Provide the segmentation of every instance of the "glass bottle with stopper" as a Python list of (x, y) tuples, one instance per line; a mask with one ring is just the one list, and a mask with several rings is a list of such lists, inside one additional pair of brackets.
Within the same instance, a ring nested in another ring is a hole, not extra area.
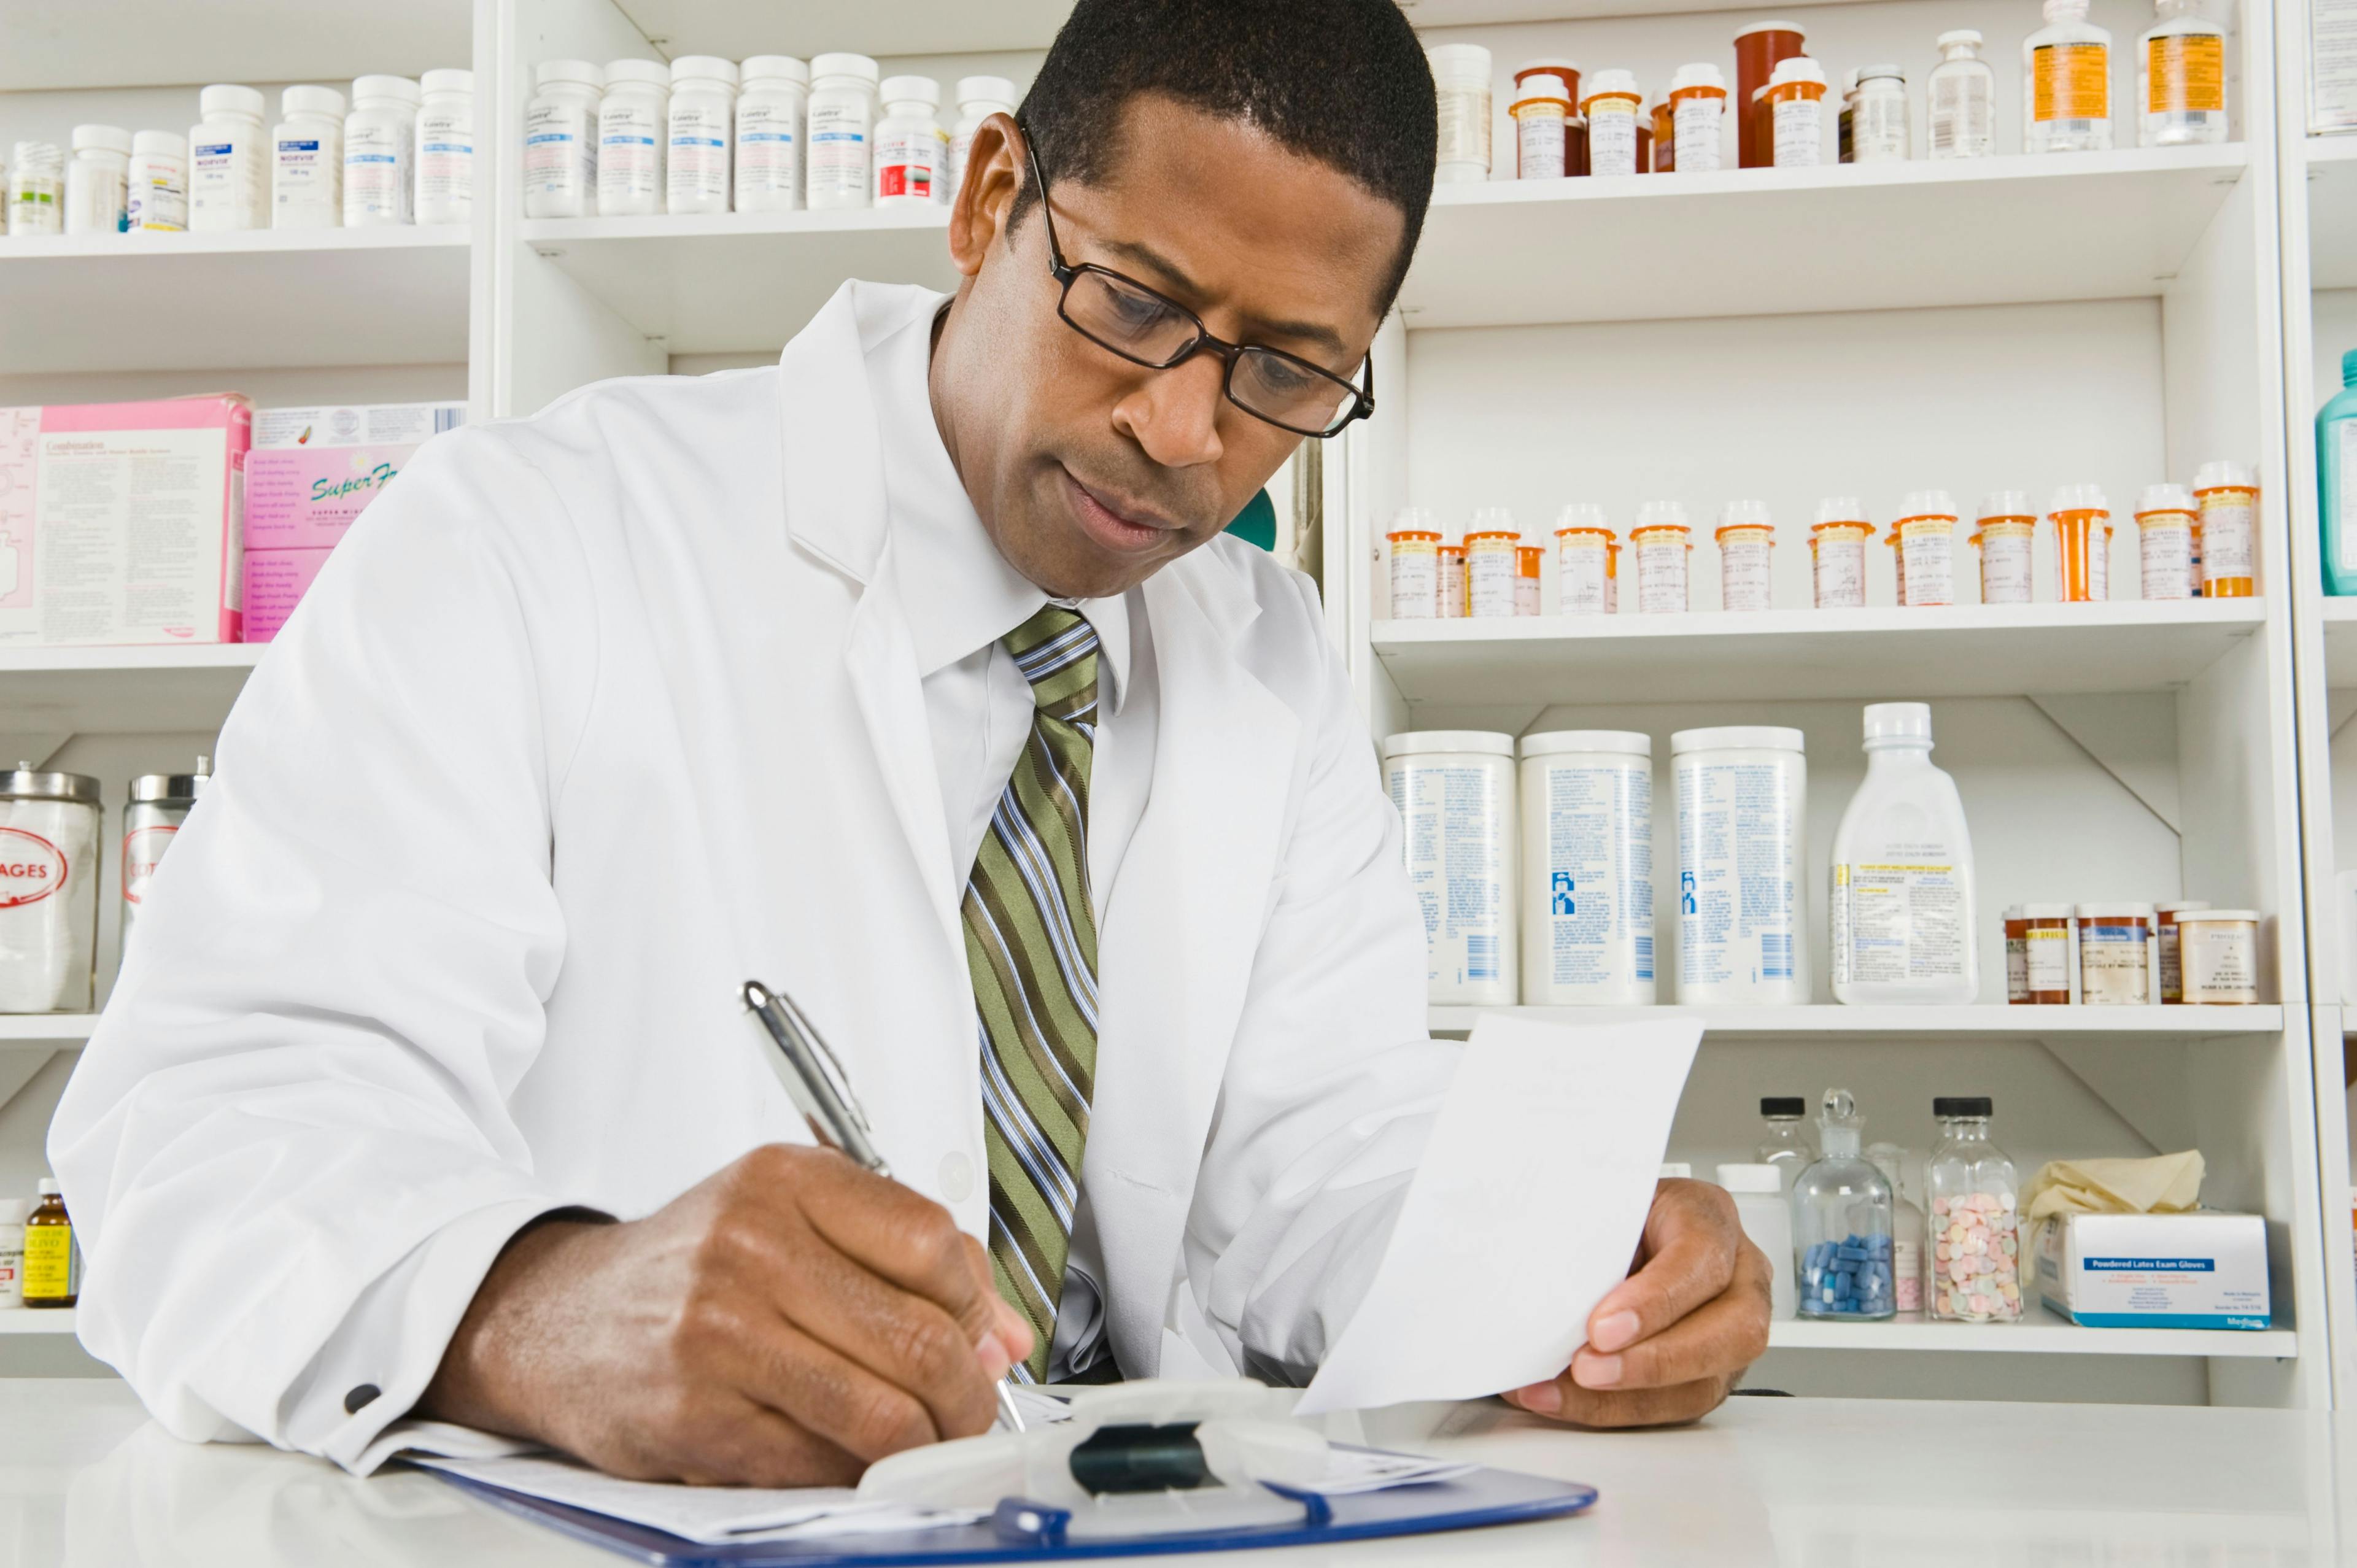
[(1822, 1155), (1796, 1178), (1792, 1198), (1801, 1316), (1823, 1318), (1887, 1319), (1895, 1314), (1893, 1191), (1889, 1181), (1861, 1155), (1863, 1121), (1848, 1090), (1832, 1088), (1825, 1092), (1819, 1122)]

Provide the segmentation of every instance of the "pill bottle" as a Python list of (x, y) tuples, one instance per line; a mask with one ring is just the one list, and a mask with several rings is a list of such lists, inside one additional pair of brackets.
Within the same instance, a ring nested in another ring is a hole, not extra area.
[(1641, 144), (1650, 146), (1650, 131), (1641, 127), (1641, 99), (1632, 72), (1609, 68), (1597, 72), (1587, 82), (1588, 91), (1579, 106), (1587, 122), (1589, 166), (1592, 175), (1630, 175), (1647, 171)]
[(1519, 865), (1513, 737), (1501, 733), (1412, 732), (1386, 737), (1382, 746), (1387, 790), (1405, 824), (1404, 844), (1410, 880), (1425, 915), (1429, 1001), (1437, 1005), (1513, 1005), (1518, 998), (1516, 921)]
[(535, 69), (536, 91), (526, 109), (522, 174), (525, 216), (535, 219), (580, 218), (597, 215), (598, 176), (597, 156), (603, 76), (598, 67), (584, 60), (560, 59), (541, 62)]
[(811, 62), (812, 90), (807, 107), (804, 201), (813, 209), (864, 208), (872, 204), (871, 138), (876, 118), (878, 68), (874, 59), (854, 53), (830, 53), (815, 56)]
[(1954, 543), (1958, 515), (1950, 493), (1937, 489), (1908, 493), (1894, 528), (1900, 585), (1900, 603), (1909, 607), (1954, 604)]
[(187, 229), (187, 143), (183, 136), (169, 131), (147, 130), (135, 134), (126, 187), (127, 226), (133, 231), (178, 231)]
[(2183, 1004), (2255, 1004), (2258, 1001), (2258, 912), (2248, 909), (2206, 909), (2181, 913), (2178, 921)]
[(249, 230), (265, 227), (270, 182), (264, 121), (265, 100), (259, 91), (232, 83), (204, 87), (199, 95), (200, 122), (189, 131), (189, 231), (198, 232)]
[(473, 73), (466, 69), (444, 68), (425, 71), (420, 79), (421, 101), (415, 125), (413, 214), (418, 225), (464, 224), (471, 219), (474, 181), (474, 111)]
[(1989, 1139), (1993, 1103), (1988, 1097), (1938, 1097), (1932, 1101), (1941, 1138), (1927, 1159), (1925, 1176), (1932, 1243), (1930, 1315), (1936, 1320), (1975, 1322), (2017, 1321), (2023, 1310), (2018, 1223), (2018, 1175), (2011, 1158)]
[(1618, 588), (1619, 575), (1619, 559), (1622, 546), (1617, 539), (1610, 539), (1607, 546), (1606, 614), (1617, 614), (1619, 610)]
[(1691, 532), (1683, 506), (1672, 500), (1643, 503), (1629, 537), (1634, 558), (1637, 590), (1636, 609), (1641, 613), (1666, 613), (1689, 609), (1689, 566)]
[(1728, 502), (1722, 510), (1715, 536), (1720, 551), (1721, 608), (1730, 611), (1763, 611), (1772, 608), (1772, 553), (1775, 542), (1773, 525), (1766, 503), (1756, 499)]
[(604, 91), (594, 111), (596, 145), (595, 213), (603, 217), (653, 216), (665, 212), (671, 68), (662, 61), (639, 59), (611, 60), (603, 70)]
[(1463, 618), (1468, 615), (1466, 547), (1461, 543), (1450, 544), (1445, 542), (1437, 548), (1436, 556), (1439, 595), (1438, 613), (1439, 618)]
[(1723, 145), (1727, 91), (1723, 76), (1716, 65), (1699, 62), (1679, 67), (1672, 80), (1670, 96), (1675, 151), (1674, 169), (1681, 172), (1714, 172), (1723, 166)]
[(1557, 607), (1560, 614), (1579, 616), (1610, 613), (1609, 582), (1610, 549), (1616, 540), (1600, 507), (1588, 503), (1572, 503), (1563, 507), (1555, 525), (1557, 556)]
[(2199, 517), (2198, 504), (2183, 486), (2165, 484), (2147, 487), (2139, 498), (2135, 515), (2138, 530), (2141, 597), (2147, 600), (2179, 600), (2193, 597), (2191, 585), (2192, 534)]
[(23, 1294), (26, 1227), (30, 1206), (24, 1199), (0, 1199), (0, 1312), (24, 1306)]
[(2063, 602), (2103, 602), (2107, 596), (2110, 524), (2107, 501), (2099, 486), (2075, 485), (2059, 488), (2050, 499), (2049, 517), (2053, 529), (2058, 598)]
[(1464, 537), (1467, 612), (1473, 618), (1510, 618), (1513, 616), (1520, 534), (1509, 511), (1502, 508), (1478, 509)]
[(210, 758), (199, 756), (193, 774), (137, 776), (131, 780), (124, 817), (118, 869), (121, 900), (121, 943), (127, 951), (150, 883), (162, 859), (210, 780)]
[(2023, 929), (2023, 994), (2018, 999), (2025, 1004), (2058, 1005), (2070, 1004), (2072, 993), (2075, 908), (2069, 904), (2027, 904), (2018, 908)]
[(2224, 140), (2227, 129), (2224, 28), (2200, 14), (2199, 0), (2155, 0), (2158, 23), (2139, 38), (2137, 101), (2140, 146), (2215, 144)]
[(1797, 1309), (1790, 1206), (1784, 1192), (1785, 1179), (1775, 1165), (1729, 1163), (1717, 1166), (1717, 1181), (1732, 1197), (1745, 1237), (1764, 1255), (1770, 1271), (1771, 1320), (1792, 1320)]
[(88, 1013), (93, 1009), (102, 806), (98, 780), (83, 775), (36, 770), (25, 761), (0, 771), (0, 1014)]
[(1805, 54), (1805, 32), (1798, 23), (1785, 20), (1768, 20), (1747, 26), (1733, 36), (1736, 68), (1735, 99), (1744, 113), (1738, 131), (1738, 167), (1766, 167), (1774, 165), (1772, 132), (1764, 137), (1751, 116), (1751, 107), (1776, 78), (1776, 72), (1781, 62)]
[(1921, 1312), (1927, 1251), (1927, 1224), (1923, 1209), (1909, 1199), (1904, 1176), (1907, 1151), (1895, 1144), (1878, 1143), (1867, 1146), (1866, 1155), (1890, 1185), (1894, 1195), (1892, 1258), (1894, 1306), (1899, 1313)]
[(2204, 463), (2198, 468), (2192, 490), (2201, 510), (2199, 546), (2201, 565), (2201, 592), (2204, 597), (2244, 597), (2255, 595), (2255, 546), (2259, 492), (2253, 471), (2242, 463), (2222, 460)]
[(1433, 618), (1438, 614), (1438, 550), (1444, 536), (1435, 525), (1430, 513), (1419, 508), (1405, 508), (1398, 513), (1387, 536), (1390, 618)]
[(1889, 1181), (1861, 1153), (1863, 1121), (1848, 1090), (1827, 1090), (1819, 1121), (1824, 1154), (1794, 1180), (1792, 1205), (1800, 1316), (1811, 1318), (1887, 1319), (1896, 1313), (1893, 1224), (1895, 1195)]
[(1763, 1133), (1755, 1152), (1755, 1161), (1778, 1171), (1781, 1187), (1788, 1193), (1799, 1173), (1816, 1161), (1819, 1153), (1814, 1134), (1806, 1120), (1807, 1101), (1801, 1096), (1769, 1096), (1759, 1101)]
[(63, 155), (54, 143), (27, 140), (15, 143), (9, 162), (7, 182), (7, 232), (19, 237), (63, 232)]
[(949, 139), (936, 117), (940, 88), (930, 77), (901, 76), (885, 80), (879, 92), (886, 111), (875, 132), (874, 205), (888, 209), (937, 206), (942, 198)]
[(1519, 741), (1522, 865), (1522, 1001), (1530, 1005), (1650, 1005), (1656, 1000), (1652, 808), (1652, 738), (1643, 732), (1571, 731), (1527, 735)]
[(1854, 111), (1851, 161), (1857, 164), (1909, 160), (1911, 156), (1911, 121), (1904, 75), (1900, 67), (1892, 64), (1874, 64), (1861, 69)]
[(2112, 145), (2109, 97), (2109, 31), (2088, 23), (2089, 0), (2044, 0), (2043, 14), (2049, 25), (2027, 36), (2022, 46), (2025, 151), (2031, 153), (2108, 150)]
[(2154, 945), (2159, 1000), (2165, 1004), (2184, 1001), (2179, 923), (2183, 916), (2210, 909), (2208, 901), (2180, 900), (2155, 905)]
[(960, 115), (951, 134), (947, 178), (945, 182), (946, 198), (952, 200), (963, 181), (970, 149), (982, 124), (994, 113), (1013, 116), (1016, 112), (1017, 95), (1013, 81), (1003, 77), (979, 76), (959, 79), (954, 89)]
[(1854, 148), (1856, 105), (1858, 90), (1859, 70), (1853, 68), (1845, 71), (1841, 84), (1841, 102), (1836, 116), (1836, 138), (1837, 160), (1841, 165), (1855, 162)]
[(1795, 56), (1778, 62), (1773, 78), (1762, 90), (1769, 113), (1769, 145), (1773, 167), (1818, 167), (1822, 164), (1824, 135), (1824, 101), (1827, 87), (1822, 67), (1805, 56)]
[(1928, 157), (1933, 160), (1986, 157), (1995, 154), (1994, 124), (1996, 113), (1993, 70), (1978, 53), (1984, 38), (1976, 29), (1958, 29), (1941, 34), (1935, 41), (1943, 59), (1927, 78)]
[(737, 69), (734, 62), (716, 57), (681, 56), (671, 61), (671, 93), (667, 108), (666, 211), (673, 217), (726, 213), (730, 209)]
[(2006, 962), (2007, 999), (2008, 1004), (2023, 1004), (2029, 1002), (2027, 970), (2027, 920), (2021, 905), (2006, 907), (2000, 917)]
[(1514, 613), (1517, 617), (1536, 616), (1542, 613), (1543, 566), (1545, 551), (1543, 546), (1523, 545), (1516, 548), (1517, 569), (1514, 595)]
[(281, 119), (271, 134), (271, 224), (274, 229), (296, 230), (341, 227), (345, 96), (338, 90), (311, 84), (287, 87), (282, 94)]
[(1569, 174), (1567, 128), (1574, 107), (1559, 75), (1552, 71), (1537, 71), (1519, 82), (1509, 112), (1516, 126), (1518, 179), (1563, 178)]
[(1437, 115), (1437, 183), (1476, 182), (1489, 179), (1491, 164), (1491, 88), (1493, 70), (1491, 50), (1477, 45), (1450, 43), (1426, 50), (1436, 90)]
[[(2079, 1002), (2084, 1005), (2145, 1005), (2153, 995), (2151, 953), (2154, 910), (2150, 905), (2125, 903), (2083, 904), (2076, 906), (2076, 944), (2079, 955)], [(2179, 921), (2180, 944), (2184, 927)]]
[(1856, 497), (1829, 497), (1821, 501), (1811, 532), (1813, 601), (1817, 608), (1854, 608), (1865, 607), (1866, 549), (1875, 532)]
[(132, 136), (127, 130), (106, 124), (89, 124), (73, 126), (70, 135), (72, 156), (66, 172), (66, 232), (72, 234), (117, 234), (127, 231), (126, 190)]
[(38, 1184), (38, 1203), (25, 1221), (25, 1269), (22, 1304), (28, 1308), (71, 1308), (78, 1299), (79, 1269), (72, 1226), (57, 1180), (43, 1177)]
[(344, 126), (343, 212), (345, 227), (409, 224), (414, 220), (413, 168), (417, 113), (422, 96), (418, 83), (398, 76), (371, 75), (354, 80), (351, 109)]
[(1676, 999), (1682, 1004), (1803, 1004), (1811, 998), (1808, 957), (1803, 932), (1804, 828), (1807, 808), (1803, 731), (1784, 727), (1740, 726), (1675, 731), (1671, 741), (1677, 819), (1679, 939)]
[(1522, 96), (1535, 84), (1535, 78), (1552, 75), (1563, 87), (1562, 98), (1576, 106), (1581, 98), (1582, 71), (1577, 62), (1566, 57), (1546, 57), (1526, 60), (1512, 72), (1516, 98)]
[(1984, 604), (2024, 604), (2032, 602), (2037, 516), (2029, 509), (2025, 492), (2010, 490), (1991, 493), (1983, 499), (1972, 542), (1979, 553), (1981, 600)]
[(748, 58), (741, 64), (741, 91), (736, 101), (734, 209), (739, 212), (774, 212), (793, 210), (802, 204), (803, 147), (810, 73), (806, 63), (793, 57), (768, 55)]

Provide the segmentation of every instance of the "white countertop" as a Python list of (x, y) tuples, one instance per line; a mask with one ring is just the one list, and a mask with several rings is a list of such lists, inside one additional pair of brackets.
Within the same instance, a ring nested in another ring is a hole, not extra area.
[[(1643, 1564), (1650, 1568), (1960, 1563), (2334, 1564), (2357, 1561), (2357, 1417), (2254, 1410), (1738, 1398), (1699, 1427), (1609, 1435), (1552, 1429), (1495, 1402), (1405, 1407), (1368, 1418), (1369, 1440), (1593, 1483), (1603, 1497), (1587, 1518), (1325, 1550), (1222, 1555), (1220, 1562), (1335, 1568), (1342, 1564)], [(324, 1565), (536, 1568), (624, 1562), (495, 1513), (418, 1471), (394, 1471), (358, 1482), (325, 1464), (252, 1446), (180, 1444), (149, 1423), (125, 1385), (112, 1380), (0, 1380), (0, 1568), (319, 1568)]]

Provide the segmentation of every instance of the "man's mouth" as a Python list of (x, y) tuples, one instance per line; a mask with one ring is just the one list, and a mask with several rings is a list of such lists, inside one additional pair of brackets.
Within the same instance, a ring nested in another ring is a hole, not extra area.
[(1179, 532), (1179, 526), (1117, 495), (1090, 488), (1060, 466), (1073, 513), (1086, 533), (1106, 549), (1127, 553), (1144, 553), (1164, 546), (1168, 537)]

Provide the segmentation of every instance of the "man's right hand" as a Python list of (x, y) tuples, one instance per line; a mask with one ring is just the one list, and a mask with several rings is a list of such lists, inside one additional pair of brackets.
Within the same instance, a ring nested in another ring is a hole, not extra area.
[(986, 1431), (996, 1412), (995, 1381), (1033, 1348), (1028, 1324), (996, 1294), (986, 1253), (935, 1203), (826, 1149), (775, 1144), (753, 1151), (646, 1219), (620, 1224), (553, 1219), (524, 1230), (503, 1251), (479, 1289), (414, 1413), (545, 1442), (619, 1477), (781, 1487), (854, 1482), (870, 1462), (906, 1448)]

